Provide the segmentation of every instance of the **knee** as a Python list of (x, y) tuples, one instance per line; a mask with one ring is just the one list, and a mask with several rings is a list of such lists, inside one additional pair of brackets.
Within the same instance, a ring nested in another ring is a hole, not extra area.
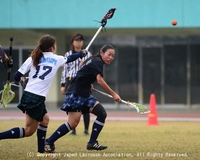
[(107, 112), (105, 112), (104, 117), (106, 120), (107, 116)]
[(102, 111), (101, 114), (100, 112), (98, 117), (103, 120), (105, 121), (106, 117), (107, 119), (107, 115), (106, 111)]
[(35, 132), (36, 131), (29, 128), (25, 128), (25, 137), (27, 137), (32, 136)]
[(73, 121), (68, 121), (69, 124), (71, 128), (72, 129), (76, 128), (79, 123), (79, 121), (75, 121), (77, 120)]
[(96, 118), (102, 122), (105, 122), (105, 120), (107, 116), (106, 110), (105, 110), (103, 106), (99, 103), (99, 104), (96, 105), (93, 110), (92, 113), (98, 117)]
[(97, 116), (97, 120), (99, 120), (99, 121), (104, 123), (106, 119), (107, 115), (106, 111), (102, 111), (98, 113)]
[(43, 121), (39, 123), (44, 126), (48, 126), (49, 122), (49, 118), (48, 114), (45, 114), (44, 118), (43, 116)]

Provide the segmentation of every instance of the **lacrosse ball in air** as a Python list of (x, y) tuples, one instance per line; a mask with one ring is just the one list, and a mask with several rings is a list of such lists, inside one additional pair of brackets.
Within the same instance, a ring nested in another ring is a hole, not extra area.
[(172, 20), (172, 25), (175, 26), (177, 25), (177, 21), (176, 20)]

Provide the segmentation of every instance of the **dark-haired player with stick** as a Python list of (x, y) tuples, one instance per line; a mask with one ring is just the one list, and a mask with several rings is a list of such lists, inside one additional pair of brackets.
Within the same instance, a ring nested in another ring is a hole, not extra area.
[(54, 143), (56, 141), (78, 125), (81, 117), (82, 113), (92, 113), (97, 116), (97, 117), (93, 124), (92, 131), (89, 141), (86, 148), (89, 150), (103, 150), (107, 148), (107, 146), (101, 145), (98, 143), (97, 139), (104, 125), (107, 115), (106, 111), (100, 102), (94, 97), (90, 95), (91, 89), (91, 85), (96, 81), (105, 91), (111, 95), (115, 101), (120, 102), (121, 100), (120, 96), (111, 89), (108, 85), (103, 78), (103, 68), (104, 64), (110, 64), (113, 60), (115, 56), (115, 51), (113, 46), (106, 44), (101, 48), (97, 54), (90, 57), (84, 61), (82, 68), (78, 71), (76, 75), (69, 85), (65, 98), (65, 103), (61, 106), (61, 110), (67, 112), (68, 116), (68, 121), (60, 126), (46, 141), (45, 150), (52, 153), (55, 151), (55, 147)]
[[(66, 87), (67, 88), (69, 84), (75, 76), (77, 72), (80, 68), (81, 63), (92, 55), (89, 51), (86, 57), (81, 58), (83, 59), (79, 58), (74, 61), (70, 63), (66, 63), (63, 68), (61, 76), (61, 94), (65, 95), (66, 91)], [(70, 41), (71, 45), (71, 51), (70, 49), (67, 53), (66, 51), (65, 57), (69, 56), (70, 55), (74, 54), (81, 51), (82, 48), (84, 43), (84, 38), (82, 34), (78, 33), (74, 33), (72, 36)], [(85, 135), (89, 135), (88, 129), (89, 129), (90, 118), (90, 114), (88, 113), (84, 114), (83, 115), (84, 129), (84, 133)], [(77, 129), (73, 128), (71, 134), (72, 135), (76, 135), (76, 130)]]
[[(98, 102), (96, 98), (90, 95), (92, 89), (92, 85), (95, 81), (106, 91), (111, 94), (114, 100), (120, 102), (121, 100), (120, 96), (113, 91), (103, 79), (103, 64), (110, 64), (113, 60), (115, 55), (115, 51), (113, 46), (107, 44), (102, 47), (96, 55), (92, 56), (85, 60), (81, 69), (77, 73), (69, 85), (65, 98), (65, 101), (60, 110), (66, 111), (68, 115), (68, 121), (60, 126), (46, 141), (45, 150), (50, 153), (55, 152), (55, 147), (54, 142), (58, 139), (66, 134), (78, 125), (82, 114), (87, 113), (92, 113), (97, 116), (97, 118), (94, 123), (92, 128), (92, 132), (90, 136), (90, 139), (87, 145), (87, 150), (103, 150), (107, 148), (107, 146), (100, 145), (97, 140), (98, 137), (104, 125), (107, 114), (103, 106)], [(106, 14), (101, 21), (101, 25), (91, 40), (86, 48), (87, 51), (103, 27), (105, 27), (107, 20), (112, 18), (116, 9), (117, 8), (111, 8)]]

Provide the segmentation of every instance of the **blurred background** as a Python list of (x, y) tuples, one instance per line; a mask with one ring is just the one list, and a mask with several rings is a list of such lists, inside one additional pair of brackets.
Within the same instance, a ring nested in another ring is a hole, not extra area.
[[(37, 44), (38, 39), (45, 34), (50, 34), (56, 38), (58, 50), (57, 54), (64, 55), (70, 48), (70, 40), (71, 36), (74, 32), (78, 32), (84, 35), (85, 40), (84, 43), (85, 48), (101, 24), (95, 21), (100, 21), (110, 8), (117, 7), (113, 18), (108, 20), (106, 27), (97, 37), (89, 50), (93, 55), (106, 43), (112, 44), (116, 50), (116, 56), (111, 65), (105, 66), (104, 77), (108, 84), (125, 100), (134, 101), (143, 104), (148, 104), (151, 93), (155, 94), (158, 108), (195, 109), (200, 107), (200, 21), (197, 20), (200, 13), (200, 1), (196, 0), (128, 0), (124, 1), (120, 0), (42, 0), (0, 0), (1, 8), (0, 37), (0, 43), (7, 52), (9, 51), (9, 41), (10, 37), (14, 37), (13, 46), (13, 54), (14, 66), (12, 69), (12, 76), (31, 53), (30, 52)], [(51, 87), (46, 103), (48, 107), (57, 108), (63, 103), (64, 97), (60, 92), (60, 86), (61, 68), (55, 78)], [(93, 93), (107, 108), (114, 109), (121, 109), (125, 107), (121, 104), (115, 103), (113, 100), (97, 93)], [(16, 92), (16, 96), (9, 108), (15, 107), (18, 102), (22, 94), (22, 88), (11, 87)], [(1, 63), (1, 69), (0, 74), (0, 90), (3, 86), (6, 82), (7, 72)], [(172, 26), (172, 20), (177, 20), (177, 26)], [(98, 89), (101, 89), (95, 84), (93, 85)]]

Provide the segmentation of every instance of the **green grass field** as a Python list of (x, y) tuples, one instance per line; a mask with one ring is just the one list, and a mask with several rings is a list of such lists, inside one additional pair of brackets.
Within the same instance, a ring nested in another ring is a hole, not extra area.
[[(161, 159), (165, 160), (167, 159), (186, 160), (190, 159), (191, 160), (199, 159), (200, 155), (200, 135), (199, 122), (159, 122), (159, 126), (147, 126), (147, 122), (133, 122), (107, 121), (104, 128), (101, 133), (99, 138), (99, 142), (109, 146), (105, 151), (86, 151), (86, 145), (90, 136), (83, 136), (83, 123), (81, 122), (77, 128), (77, 136), (71, 136), (68, 134), (61, 138), (55, 143), (57, 154), (55, 157), (36, 157), (35, 153), (37, 152), (36, 133), (31, 137), (13, 140), (4, 140), (0, 141), (0, 160), (24, 160), (31, 159), (29, 160), (42, 159), (59, 159), (57, 160), (66, 159), (86, 159), (88, 160), (93, 159), (124, 159), (128, 160), (131, 159), (152, 160)], [(23, 126), (24, 122), (22, 121), (1, 121), (0, 132), (7, 130), (16, 126)], [(64, 121), (51, 121), (48, 130), (47, 137), (60, 125)], [(91, 120), (90, 126), (90, 130), (93, 122)]]

